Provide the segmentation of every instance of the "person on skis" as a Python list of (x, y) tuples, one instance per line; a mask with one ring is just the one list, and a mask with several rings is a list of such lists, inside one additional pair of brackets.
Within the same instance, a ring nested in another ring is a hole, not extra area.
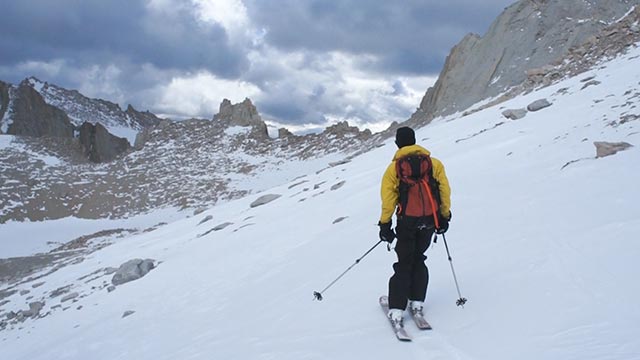
[[(395, 142), (398, 148), (391, 163), (387, 168), (382, 178), (381, 187), (382, 210), (378, 225), (380, 229), (379, 235), (381, 240), (391, 244), (397, 236), (395, 248), (397, 262), (393, 265), (394, 273), (389, 281), (388, 295), (389, 307), (388, 316), (393, 323), (402, 326), (402, 316), (409, 302), (409, 310), (413, 313), (422, 314), (429, 278), (425, 252), (430, 245), (433, 233), (442, 234), (447, 231), (451, 217), (450, 188), (443, 164), (438, 160), (430, 156), (430, 152), (416, 143), (414, 130), (409, 127), (399, 127), (396, 132)], [(395, 232), (392, 228), (392, 216), (395, 211), (397, 220)]]

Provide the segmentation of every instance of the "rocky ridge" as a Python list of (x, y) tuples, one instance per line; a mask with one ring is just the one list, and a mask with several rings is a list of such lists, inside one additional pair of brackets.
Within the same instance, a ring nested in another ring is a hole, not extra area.
[(21, 84), (27, 85), (39, 92), (46, 103), (62, 110), (68, 115), (73, 125), (78, 127), (87, 122), (93, 124), (100, 123), (114, 135), (127, 138), (132, 146), (137, 132), (147, 127), (156, 125), (162, 120), (149, 111), (142, 112), (135, 110), (130, 104), (124, 112), (119, 105), (105, 100), (88, 98), (76, 90), (69, 90), (33, 77), (24, 80)]
[(520, 85), (528, 80), (528, 73), (565, 58), (574, 49), (591, 40), (604, 29), (615, 24), (628, 13), (630, 9), (639, 4), (638, 0), (571, 0), (561, 1), (535, 0), (521, 0), (507, 8), (494, 22), (484, 36), (469, 33), (451, 51), (435, 85), (428, 90), (423, 98), (419, 107), (409, 120), (414, 125), (426, 124), (436, 117), (464, 111), (481, 100), (498, 96), (513, 87)]
[[(538, 88), (551, 85), (563, 79), (579, 75), (597, 66), (601, 63), (611, 59), (624, 52), (631, 47), (640, 43), (640, 6), (635, 6), (624, 17), (591, 36), (581, 45), (570, 48), (565, 56), (554, 61), (542, 67), (528, 70), (526, 80), (517, 86), (512, 87), (496, 98), (482, 105), (467, 111), (463, 115), (496, 105), (521, 94), (530, 92)], [(597, 86), (600, 81), (588, 77), (582, 80), (584, 89), (590, 86)]]
[(332, 154), (337, 164), (350, 155), (375, 146), (381, 138), (343, 123), (329, 127), (323, 133), (297, 136), (281, 130), (282, 137), (274, 139), (268, 137), (265, 124), (249, 99), (233, 106), (228, 100), (222, 102), (219, 113), (212, 120), (192, 119), (178, 122), (164, 121), (141, 132), (136, 141), (136, 149), (109, 163), (95, 164), (80, 161), (64, 146), (43, 145), (42, 139), (23, 137), (11, 137), (11, 146), (0, 147), (0, 165), (2, 185), (0, 196), (0, 222), (29, 219), (34, 221), (72, 216), (85, 218), (124, 217), (162, 207), (196, 208), (211, 205), (221, 200), (241, 197), (259, 189), (260, 174), (266, 170), (278, 172), (282, 166), (294, 168), (296, 163)]
[[(104, 162), (113, 160), (130, 149), (129, 140), (111, 134), (108, 129), (98, 122), (94, 123), (87, 121), (81, 122), (72, 120), (65, 111), (45, 101), (41, 93), (42, 89), (50, 87), (45, 83), (35, 83), (35, 78), (30, 78), (15, 86), (5, 83), (0, 83), (0, 129), (1, 133), (23, 137), (48, 138), (55, 139), (62, 144), (70, 144), (77, 141), (84, 148), (79, 150), (91, 162)], [(131, 127), (115, 127), (111, 122), (111, 130), (132, 137), (138, 130)], [(82, 108), (84, 104), (77, 104), (72, 107), (76, 109)], [(98, 118), (105, 115), (99, 112), (93, 115)], [(78, 146), (69, 146), (68, 150), (78, 149)], [(43, 144), (49, 144), (48, 140), (42, 140)]]
[(31, 87), (22, 84), (17, 87), (13, 87), (8, 84), (4, 83), (0, 86), (0, 90), (2, 101), (2, 111), (0, 114), (0, 129), (3, 133), (13, 135), (41, 137), (42, 136), (50, 136), (64, 138), (72, 138), (74, 129), (66, 113), (54, 106), (47, 104), (37, 92)]

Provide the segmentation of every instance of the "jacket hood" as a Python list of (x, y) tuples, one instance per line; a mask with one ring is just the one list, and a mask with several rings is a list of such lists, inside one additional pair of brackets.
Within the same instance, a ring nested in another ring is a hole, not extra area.
[(426, 149), (419, 145), (408, 145), (410, 146), (405, 146), (397, 150), (393, 158), (394, 161), (402, 157), (413, 154), (419, 154), (430, 155), (430, 152)]

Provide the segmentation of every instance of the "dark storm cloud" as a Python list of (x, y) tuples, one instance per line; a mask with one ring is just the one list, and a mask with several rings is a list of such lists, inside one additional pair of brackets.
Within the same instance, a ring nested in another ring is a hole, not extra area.
[(371, 65), (373, 69), (383, 72), (391, 72), (414, 74), (429, 74), (438, 73), (450, 49), (468, 32), (484, 33), (494, 18), (514, 0), (436, 0), (409, 0), (399, 1), (377, 0), (337, 0), (333, 1), (313, 0), (282, 0), (272, 1), (248, 0), (250, 16), (257, 26), (267, 29), (266, 41), (274, 46), (287, 50), (329, 51), (336, 50), (359, 54), (364, 53), (378, 55), (382, 61)]
[(9, 66), (28, 61), (38, 61), (47, 62), (58, 59), (81, 66), (85, 64), (101, 64), (122, 61), (134, 64), (150, 64), (161, 69), (180, 69), (185, 70), (206, 69), (223, 78), (237, 77), (247, 63), (241, 49), (232, 47), (223, 28), (215, 24), (204, 24), (196, 20), (192, 9), (177, 6), (169, 12), (148, 10), (145, 1), (134, 0), (87, 1), (81, 0), (28, 0), (24, 1), (4, 1), (0, 13), (0, 47), (2, 51), (0, 65)]
[(322, 123), (324, 120), (324, 116), (317, 114), (313, 114), (309, 112), (309, 108), (305, 106), (300, 106), (295, 103), (291, 103), (286, 99), (280, 99), (271, 97), (265, 99), (260, 102), (260, 112), (261, 112), (286, 123)]
[[(438, 74), (450, 49), (468, 32), (484, 33), (503, 7), (516, 0), (397, 0), (243, 0), (248, 15), (247, 23), (225, 24), (233, 34), (233, 42), (222, 26), (212, 21), (198, 21), (198, 7), (190, 0), (4, 0), (0, 8), (0, 79), (15, 83), (31, 75), (67, 88), (79, 89), (86, 95), (126, 104), (131, 103), (137, 108), (170, 113), (172, 104), (180, 115), (211, 117), (210, 109), (196, 114), (179, 113), (177, 101), (163, 91), (175, 80), (194, 78), (204, 70), (219, 78), (255, 85), (259, 90), (253, 99), (264, 117), (287, 123), (323, 123), (329, 118), (352, 118), (374, 122), (383, 117), (405, 120), (416, 107), (408, 106), (405, 99), (417, 91), (409, 83), (394, 79)], [(377, 80), (381, 88), (363, 89), (362, 81), (353, 81), (354, 76), (359, 80)], [(203, 98), (201, 109), (217, 108)], [(253, 37), (265, 29), (264, 37)]]

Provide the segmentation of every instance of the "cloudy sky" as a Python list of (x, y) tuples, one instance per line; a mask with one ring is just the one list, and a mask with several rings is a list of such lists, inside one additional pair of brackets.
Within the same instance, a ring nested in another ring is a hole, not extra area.
[(427, 88), (434, 82), (450, 49), (468, 32), (484, 34), (492, 22), (512, 0), (188, 0), (2, 0), (0, 12), (0, 80), (16, 84), (26, 77), (31, 76), (96, 97), (174, 118), (197, 117), (212, 118), (224, 97), (236, 103), (249, 96), (265, 120), (297, 130), (324, 126), (342, 120), (378, 131), (393, 121), (406, 120), (418, 105)]

